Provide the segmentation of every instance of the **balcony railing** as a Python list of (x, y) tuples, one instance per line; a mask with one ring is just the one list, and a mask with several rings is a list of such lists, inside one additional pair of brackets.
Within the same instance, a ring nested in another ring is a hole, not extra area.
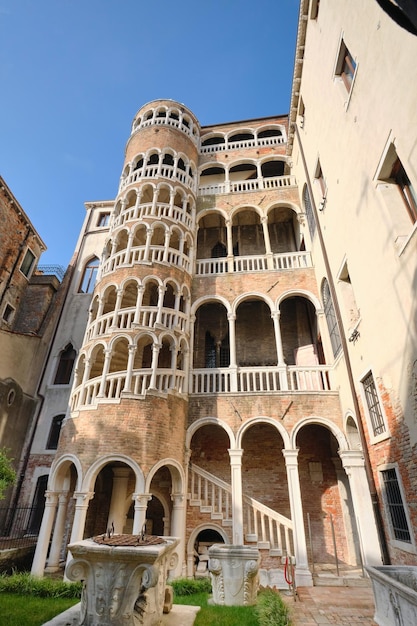
[(72, 411), (85, 407), (95, 405), (99, 402), (119, 402), (122, 396), (122, 392), (127, 395), (144, 396), (147, 390), (153, 390), (162, 393), (167, 393), (171, 390), (175, 390), (179, 393), (183, 393), (184, 389), (185, 375), (185, 371), (159, 368), (156, 374), (154, 386), (151, 386), (152, 380), (152, 369), (133, 370), (131, 381), (127, 386), (127, 371), (113, 373), (106, 376), (105, 383), (102, 389), (102, 377), (100, 376), (89, 380), (85, 383), (76, 387), (71, 396), (70, 405)]
[(329, 374), (331, 367), (326, 365), (308, 366), (284, 366), (269, 367), (251, 367), (196, 369), (192, 370), (190, 393), (197, 394), (226, 393), (242, 392), (246, 393), (281, 392), (327, 392), (331, 391)]
[(223, 143), (201, 146), (200, 151), (201, 154), (214, 153), (222, 151), (244, 149), (255, 147), (261, 147), (278, 145), (286, 143), (284, 136), (272, 136), (274, 137), (256, 138), (235, 142)]
[(119, 192), (129, 185), (143, 179), (155, 178), (164, 178), (177, 181), (185, 185), (193, 191), (195, 191), (196, 185), (194, 178), (188, 173), (183, 170), (171, 165), (162, 164), (148, 164), (150, 165), (145, 165), (130, 173), (124, 178), (121, 179), (120, 183)]
[(100, 316), (87, 327), (86, 336), (85, 340), (88, 341), (97, 337), (109, 334), (117, 330), (131, 329), (138, 326), (149, 328), (154, 328), (157, 323), (166, 328), (184, 333), (186, 332), (188, 316), (184, 313), (170, 308), (163, 307), (161, 313), (159, 321), (158, 318), (158, 307), (142, 306), (137, 314), (135, 307), (123, 308), (116, 313), (113, 311)]
[(102, 270), (102, 275), (112, 272), (122, 266), (131, 266), (138, 263), (164, 263), (175, 266), (189, 273), (190, 271), (190, 261), (189, 257), (175, 249), (171, 248), (166, 249), (164, 246), (150, 246), (148, 254), (146, 256), (146, 246), (140, 246), (131, 249), (128, 253), (126, 249), (113, 254), (103, 263)]
[(287, 270), (302, 269), (312, 267), (311, 252), (297, 252), (292, 252), (273, 254), (270, 262), (266, 254), (261, 255), (235, 256), (230, 263), (226, 257), (206, 259), (198, 259), (196, 262), (196, 274), (201, 276), (206, 275), (221, 274), (231, 272), (253, 272), (271, 270)]
[(198, 195), (202, 196), (207, 195), (211, 195), (231, 193), (241, 193), (262, 190), (266, 190), (283, 188), (296, 186), (296, 177), (291, 175), (282, 176), (265, 178), (253, 179), (238, 181), (227, 181), (198, 186)]
[[(331, 392), (330, 379), (331, 367), (326, 365), (308, 366), (286, 366), (194, 369), (191, 373), (191, 383), (190, 394), (245, 393), (272, 393), (276, 392), (325, 393)], [(158, 368), (152, 385), (152, 369), (133, 370), (130, 383), (126, 371), (112, 373), (107, 375), (104, 384), (101, 376), (96, 377), (76, 387), (72, 394), (70, 403), (72, 411), (102, 402), (118, 402), (123, 394), (142, 396), (150, 389), (163, 393), (173, 390), (179, 393), (187, 393), (185, 374), (184, 370), (178, 370)]]
[(176, 205), (172, 205), (159, 202), (154, 205), (151, 203), (145, 203), (138, 206), (133, 206), (125, 208), (114, 220), (112, 228), (116, 228), (130, 221), (140, 221), (145, 218), (149, 218), (157, 220), (164, 219), (169, 220), (173, 222), (182, 224), (190, 230), (194, 228), (194, 221), (192, 215)]

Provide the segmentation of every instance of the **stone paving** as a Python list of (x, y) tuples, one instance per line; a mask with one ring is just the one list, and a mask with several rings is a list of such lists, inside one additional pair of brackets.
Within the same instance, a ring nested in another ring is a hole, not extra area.
[(354, 586), (348, 587), (333, 586), (329, 587), (303, 587), (298, 589), (296, 599), (290, 592), (281, 592), (283, 598), (290, 610), (292, 622), (292, 626), (322, 626), (326, 625), (341, 626), (378, 626), (373, 619), (375, 609), (372, 588), (370, 586), (358, 587)]

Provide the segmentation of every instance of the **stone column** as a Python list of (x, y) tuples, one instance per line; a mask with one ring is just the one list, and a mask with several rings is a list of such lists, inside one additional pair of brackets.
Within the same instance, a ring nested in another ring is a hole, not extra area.
[(293, 537), (296, 562), (295, 572), (296, 586), (312, 586), (313, 582), (311, 573), (308, 566), (306, 538), (304, 526), (303, 513), (298, 467), (298, 450), (290, 450), (284, 449), (283, 453), (285, 460), (287, 474), (291, 513), (291, 517), (293, 522)]
[(132, 497), (134, 504), (134, 518), (132, 534), (140, 534), (143, 528), (146, 521), (146, 514), (148, 502), (152, 499), (152, 495), (148, 494), (141, 494), (135, 493)]
[(232, 392), (237, 392), (238, 390), (237, 370), (236, 351), (236, 343), (235, 328), (236, 314), (228, 314), (229, 330), (229, 339), (230, 361), (229, 365), (230, 375), (230, 384)]
[(89, 501), (94, 497), (94, 492), (75, 492), (73, 496), (76, 500), (74, 517), (71, 534), (70, 543), (82, 540), (85, 526), (85, 522), (89, 504)]
[(137, 345), (128, 345), (128, 357), (127, 370), (126, 374), (125, 383), (123, 389), (124, 392), (131, 392), (131, 388), (133, 372), (133, 368), (135, 355), (137, 349)]
[(365, 462), (363, 457), (363, 453), (359, 450), (340, 450), (339, 455), (342, 461), (342, 464), (348, 476), (354, 511), (357, 520), (359, 537), (361, 548), (363, 564), (373, 566), (382, 564), (381, 553), (372, 502), (365, 470)]
[(156, 317), (155, 324), (161, 324), (162, 315), (163, 309), (164, 297), (166, 289), (164, 286), (159, 285), (158, 288), (158, 296), (157, 315)]
[(172, 572), (172, 577), (181, 577), (185, 555), (185, 495), (181, 493), (182, 494), (171, 494), (171, 498), (173, 503), (172, 517), (170, 535), (180, 540), (178, 546), (177, 545), (178, 560), (174, 569)]
[(117, 289), (116, 292), (116, 299), (115, 306), (113, 312), (112, 320), (111, 325), (111, 329), (115, 329), (118, 328), (117, 320), (118, 312), (119, 312), (123, 296), (123, 289)]
[(98, 392), (97, 397), (100, 398), (104, 397), (104, 393), (107, 380), (107, 376), (109, 371), (111, 357), (112, 353), (111, 349), (106, 349), (108, 350), (104, 350), (105, 360), (104, 358), (103, 371), (101, 377), (100, 387)]
[(128, 482), (131, 470), (128, 468), (113, 468), (113, 483), (111, 499), (108, 518), (107, 527), (110, 528), (114, 523), (114, 532), (122, 535), (126, 520), (126, 513), (125, 508)]
[(129, 262), (129, 258), (131, 251), (132, 246), (132, 242), (134, 238), (134, 234), (133, 232), (129, 232), (127, 245), (124, 257), (124, 261), (123, 262), (124, 264), (128, 264)]
[(43, 576), (52, 528), (56, 511), (58, 499), (58, 493), (46, 490), (45, 494), (46, 502), (40, 530), (37, 542), (31, 571), (32, 575), (40, 577)]
[(146, 236), (145, 248), (144, 253), (144, 261), (147, 262), (149, 261), (149, 254), (152, 237), (153, 233), (153, 229), (149, 227), (147, 227)]
[(155, 343), (152, 347), (152, 352), (151, 377), (149, 385), (149, 389), (156, 389), (156, 383), (158, 364), (159, 352), (162, 344)]
[(228, 449), (231, 466), (232, 507), (233, 527), (232, 526), (233, 536), (233, 544), (238, 545), (243, 545), (244, 541), (243, 532), (243, 504), (242, 481), (241, 469), (243, 449)]
[(135, 324), (140, 324), (140, 314), (142, 305), (143, 297), (144, 292), (145, 288), (143, 284), (139, 285), (138, 286), (138, 292), (134, 318), (132, 323)]
[(68, 498), (68, 492), (59, 493), (58, 500), (58, 509), (53, 533), (51, 546), (48, 559), (48, 571), (57, 571), (59, 567), (60, 554), (61, 550), (65, 527)]

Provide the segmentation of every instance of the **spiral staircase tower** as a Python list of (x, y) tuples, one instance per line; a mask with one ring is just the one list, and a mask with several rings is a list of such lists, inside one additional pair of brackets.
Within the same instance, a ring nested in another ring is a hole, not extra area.
[[(92, 301), (88, 323), (79, 359), (70, 405), (76, 437), (70, 428), (64, 429), (58, 454), (70, 449), (87, 469), (95, 459), (111, 453), (135, 460), (145, 477), (150, 468), (165, 458), (184, 467), (184, 441), (186, 428), (191, 274), (195, 244), (195, 218), (199, 125), (194, 115), (180, 104), (167, 100), (159, 100), (143, 106), (135, 116), (125, 152), (125, 158), (119, 188), (111, 218), (110, 228)], [(116, 516), (116, 531), (123, 532), (123, 522)], [(172, 491), (184, 491), (181, 479)]]

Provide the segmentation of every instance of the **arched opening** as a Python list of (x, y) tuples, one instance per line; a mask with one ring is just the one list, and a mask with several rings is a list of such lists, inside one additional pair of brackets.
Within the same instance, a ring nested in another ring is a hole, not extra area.
[(338, 454), (338, 443), (334, 435), (324, 426), (317, 424), (308, 424), (301, 429), (297, 436), (299, 477), (309, 560), (317, 564), (334, 564), (337, 556), (339, 564), (358, 565), (357, 549), (358, 541), (356, 524), (348, 479)]
[(115, 533), (123, 533), (125, 530), (132, 496), (135, 486), (135, 476), (133, 470), (123, 463), (118, 461), (114, 461), (109, 463), (103, 467), (97, 476), (95, 483), (91, 490), (94, 491), (94, 498), (90, 501), (88, 509), (84, 531), (84, 538), (91, 537), (106, 533), (107, 529), (113, 526)]
[[(199, 220), (199, 226), (197, 238), (197, 258), (201, 259), (218, 258), (223, 256), (227, 256), (227, 232), (224, 217), (218, 213), (214, 212), (206, 215)], [(213, 252), (220, 251), (226, 251), (226, 254), (213, 254)]]
[(268, 212), (268, 230), (271, 248), (272, 253), (284, 253), (299, 250), (300, 242), (299, 224), (296, 218), (296, 213), (291, 209), (287, 207), (275, 207)]
[(265, 161), (267, 162), (262, 163), (261, 167), (262, 177), (265, 178), (284, 176), (285, 172), (285, 162), (278, 160)]
[(221, 534), (213, 528), (207, 528), (200, 531), (197, 536), (194, 545), (194, 566), (195, 578), (205, 578), (209, 577), (208, 562), (209, 560), (208, 551), (211, 546), (215, 544), (221, 544), (225, 542)]
[(232, 237), (233, 243), (233, 252), (235, 256), (263, 255), (266, 251), (262, 225), (260, 222), (260, 215), (254, 210), (249, 208), (243, 209), (233, 215)]
[(236, 313), (236, 352), (237, 364), (242, 367), (259, 367), (272, 366), (277, 364), (277, 357), (275, 336), (272, 318), (270, 309), (264, 301), (252, 298), (244, 301), (238, 307)]
[(199, 307), (196, 314), (194, 345), (194, 368), (208, 368), (227, 367), (230, 362), (229, 333), (229, 327), (226, 310), (222, 304), (215, 302), (210, 302)]
[(280, 323), (284, 358), (286, 365), (312, 366), (324, 363), (324, 355), (322, 347), (321, 338), (319, 334), (316, 313), (314, 306), (308, 299), (300, 296), (293, 296), (285, 299), (280, 306)]

